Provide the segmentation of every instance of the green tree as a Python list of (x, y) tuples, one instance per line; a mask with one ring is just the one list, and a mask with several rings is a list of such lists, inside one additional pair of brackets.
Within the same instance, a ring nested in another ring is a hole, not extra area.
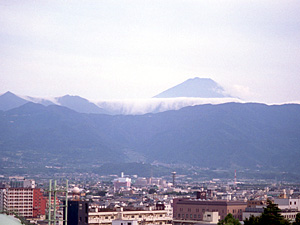
[(292, 224), (295, 225), (300, 225), (300, 213), (297, 213), (295, 220), (296, 221)]
[(267, 206), (261, 216), (260, 220), (260, 224), (269, 225), (286, 225), (290, 224), (288, 220), (287, 220), (280, 214), (280, 210), (277, 206), (277, 205), (268, 200), (267, 205)]
[(259, 222), (260, 217), (256, 217), (252, 215), (251, 215), (249, 219), (246, 218), (244, 221), (244, 225), (259, 225), (260, 224), (260, 220)]
[(258, 217), (253, 217), (253, 216), (248, 219), (247, 218), (244, 222), (245, 225), (290, 225), (290, 222), (283, 217), (280, 213), (280, 210), (277, 205), (268, 200), (267, 203), (267, 207), (265, 208), (263, 213)]
[(219, 225), (241, 225), (241, 224), (237, 218), (236, 220), (230, 212), (224, 219), (219, 221), (218, 224)]

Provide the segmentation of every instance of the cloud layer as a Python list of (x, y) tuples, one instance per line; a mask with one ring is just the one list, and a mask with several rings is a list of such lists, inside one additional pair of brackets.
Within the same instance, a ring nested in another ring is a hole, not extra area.
[(137, 99), (133, 99), (123, 100), (125, 99), (117, 100), (108, 100), (95, 102), (99, 107), (104, 109), (113, 114), (134, 115), (139, 115), (149, 113), (153, 113), (162, 112), (170, 110), (176, 110), (180, 109), (184, 107), (205, 104), (219, 104), (229, 102), (242, 102), (241, 100), (234, 98), (186, 98), (167, 98)]

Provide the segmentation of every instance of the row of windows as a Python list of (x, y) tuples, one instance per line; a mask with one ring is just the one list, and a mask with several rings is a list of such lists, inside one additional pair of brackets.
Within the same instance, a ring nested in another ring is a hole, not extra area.
[[(240, 213), (244, 210), (240, 209), (237, 209), (239, 210), (233, 209), (232, 212), (234, 213), (238, 213), (236, 212)], [(228, 212), (229, 212), (229, 211), (228, 210)]]
[[(201, 211), (204, 213), (206, 211), (210, 212), (208, 211), (215, 212), (219, 212), (219, 210), (217, 209), (211, 209), (213, 210), (207, 209), (203, 209)], [(198, 208), (197, 207), (195, 211), (198, 213), (200, 212), (200, 209)], [(191, 208), (188, 208), (187, 210), (188, 212), (192, 212)], [(184, 211), (183, 208), (180, 208), (179, 211), (182, 212)], [(235, 211), (237, 210), (233, 210), (234, 212), (233, 213), (237, 212)], [(224, 210), (222, 210), (222, 213), (224, 213)], [(228, 212), (229, 214), (229, 209)]]
[(188, 219), (198, 219), (196, 218), (201, 219), (201, 214), (197, 214), (199, 215), (195, 214), (194, 215), (192, 214), (178, 214), (178, 218), (182, 218), (185, 219), (183, 218)]
[(27, 212), (25, 211), (30, 212), (33, 210), (31, 209), (26, 209), (20, 208), (22, 209), (13, 208), (9, 208), (6, 210), (11, 211), (17, 210), (19, 212)]
[(294, 218), (295, 220), (296, 216), (295, 214), (291, 215), (285, 215), (283, 216), (287, 219), (293, 219)]
[[(123, 217), (135, 218), (139, 217), (137, 218), (141, 218), (144, 216), (140, 215), (123, 215)], [(115, 216), (105, 216), (104, 218), (106, 219), (115, 219)], [(104, 217), (99, 216), (101, 217), (94, 216), (91, 218), (95, 219), (99, 218), (100, 219), (104, 219), (102, 218)], [(158, 214), (160, 215), (154, 215), (154, 217), (161, 217), (165, 216), (162, 214)], [(150, 217), (146, 215), (145, 217), (147, 218)]]

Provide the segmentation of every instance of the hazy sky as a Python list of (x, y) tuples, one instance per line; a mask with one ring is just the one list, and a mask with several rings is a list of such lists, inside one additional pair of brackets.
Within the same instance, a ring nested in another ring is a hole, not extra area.
[(186, 0), (182, 1), (170, 0), (136, 0), (54, 1), (12, 1), (0, 0), (0, 94), (10, 90), (16, 94), (37, 97), (70, 95), (78, 95), (92, 100), (132, 98), (149, 98), (189, 78), (198, 77), (212, 78), (230, 92), (246, 100), (264, 102), (300, 101), (300, 2), (296, 0), (264, 0), (235, 0), (228, 1), (216, 0)]

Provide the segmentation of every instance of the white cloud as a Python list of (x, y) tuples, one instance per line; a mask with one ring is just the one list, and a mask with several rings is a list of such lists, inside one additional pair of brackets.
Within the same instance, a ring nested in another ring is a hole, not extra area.
[(96, 104), (100, 107), (114, 114), (137, 115), (141, 115), (141, 114), (162, 112), (170, 110), (176, 110), (180, 109), (184, 107), (191, 106), (206, 104), (218, 104), (230, 102), (242, 102), (241, 100), (234, 98), (153, 98), (149, 99), (141, 99), (113, 100), (97, 101)]

